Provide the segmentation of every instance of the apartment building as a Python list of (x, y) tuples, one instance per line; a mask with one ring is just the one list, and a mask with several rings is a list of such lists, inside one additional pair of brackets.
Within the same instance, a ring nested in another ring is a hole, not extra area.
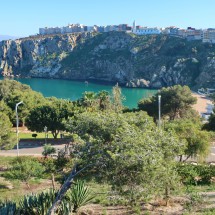
[(215, 43), (215, 29), (205, 29), (207, 30), (203, 30), (203, 35), (202, 40), (205, 44), (205, 42), (211, 43)]

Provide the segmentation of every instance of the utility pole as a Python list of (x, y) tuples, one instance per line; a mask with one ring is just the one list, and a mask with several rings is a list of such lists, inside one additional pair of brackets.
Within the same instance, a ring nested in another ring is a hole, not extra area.
[(47, 126), (44, 127), (45, 137), (45, 144), (47, 144)]
[(18, 103), (17, 102), (15, 107), (16, 119), (16, 130), (17, 144), (17, 156), (19, 156), (19, 137), (18, 132), (19, 134), (18, 128), (19, 124), (18, 111), (18, 106), (24, 102), (22, 101)]
[(161, 95), (158, 95), (158, 126), (160, 129), (161, 125)]

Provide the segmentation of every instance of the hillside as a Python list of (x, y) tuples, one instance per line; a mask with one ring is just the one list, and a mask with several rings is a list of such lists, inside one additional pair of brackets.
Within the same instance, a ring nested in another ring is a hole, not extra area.
[(163, 35), (139, 36), (122, 32), (108, 32), (110, 33), (96, 34), (88, 33), (57, 35), (52, 35), (44, 37), (37, 36), (30, 38), (25, 38), (13, 41), (4, 41), (0, 42), (0, 72), (5, 76), (40, 77), (70, 79), (94, 80), (114, 82), (118, 82), (129, 87), (148, 87), (159, 88), (163, 86), (170, 86), (176, 84), (188, 85), (194, 89), (202, 87), (215, 87), (215, 44), (205, 44), (200, 41), (187, 41), (183, 39)]

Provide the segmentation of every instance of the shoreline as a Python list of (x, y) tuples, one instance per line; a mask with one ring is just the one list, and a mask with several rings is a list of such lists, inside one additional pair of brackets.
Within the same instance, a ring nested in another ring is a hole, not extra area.
[(193, 95), (196, 99), (197, 97), (197, 103), (193, 105), (193, 107), (200, 115), (205, 114), (211, 114), (213, 110), (214, 106), (212, 100), (208, 97), (201, 95), (196, 92), (192, 91), (192, 97)]
[(96, 79), (92, 79), (88, 78), (84, 79), (73, 79), (65, 78), (47, 77), (25, 77), (19, 76), (21, 77), (16, 77), (4, 76), (0, 75), (0, 80), (7, 79), (17, 80), (22, 79), (36, 79), (53, 80), (59, 80), (74, 81), (83, 83), (87, 81), (88, 83), (92, 83), (107, 86), (116, 86), (117, 83), (120, 87), (130, 89), (137, 89), (154, 90), (158, 90), (162, 88), (145, 87), (128, 87), (127, 88), (126, 83), (122, 83), (115, 81), (102, 80)]

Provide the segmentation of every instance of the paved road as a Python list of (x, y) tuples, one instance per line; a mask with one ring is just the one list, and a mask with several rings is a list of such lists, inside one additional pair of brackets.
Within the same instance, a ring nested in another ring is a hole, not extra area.
[[(42, 156), (43, 146), (39, 145), (40, 146), (34, 146), (36, 145), (31, 146), (30, 144), (27, 146), (20, 146), (19, 153), (20, 155), (37, 156)], [(0, 152), (0, 156), (17, 156), (17, 149), (15, 148), (16, 149), (8, 150), (1, 150)], [(60, 144), (58, 145), (54, 145), (52, 146), (56, 148), (56, 150), (59, 150), (65, 147), (65, 144)]]
[[(33, 144), (21, 143), (20, 145), (19, 154), (21, 155), (38, 156), (42, 156), (43, 146), (40, 144)], [(0, 152), (0, 156), (16, 156), (17, 154), (17, 152), (16, 147), (15, 149), (9, 150), (1, 150)], [(209, 155), (206, 160), (208, 162), (215, 162), (215, 143), (213, 143), (211, 149), (211, 151)], [(65, 144), (54, 144), (56, 145), (52, 145), (58, 150), (59, 148), (59, 150), (65, 147)], [(189, 159), (194, 161), (196, 161), (193, 159)]]

